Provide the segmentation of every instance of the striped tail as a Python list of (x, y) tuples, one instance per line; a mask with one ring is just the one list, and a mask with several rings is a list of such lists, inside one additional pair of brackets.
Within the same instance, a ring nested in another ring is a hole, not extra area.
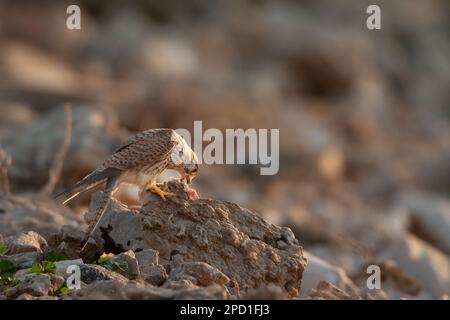
[(85, 240), (80, 252), (83, 252), (85, 249), (89, 240), (95, 231), (101, 220), (101, 219), (109, 205), (111, 198), (116, 186), (118, 180), (118, 176), (108, 179), (106, 188), (98, 206), (97, 212), (95, 213), (94, 220), (90, 224), (86, 233)]
[(109, 168), (103, 169), (97, 169), (70, 188), (55, 196), (55, 198), (64, 196), (65, 200), (63, 202), (64, 205), (81, 194), (88, 191), (93, 189), (98, 186), (104, 183), (109, 179), (115, 177), (119, 175), (121, 171), (117, 169), (113, 168)]

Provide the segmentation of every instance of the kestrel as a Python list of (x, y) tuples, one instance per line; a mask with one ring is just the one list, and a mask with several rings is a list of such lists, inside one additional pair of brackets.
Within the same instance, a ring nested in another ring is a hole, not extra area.
[(127, 143), (119, 149), (97, 169), (88, 175), (68, 190), (56, 196), (66, 195), (66, 200), (62, 203), (64, 204), (81, 194), (105, 183), (104, 197), (95, 216), (86, 233), (85, 243), (80, 251), (85, 249), (87, 242), (94, 232), (110, 202), (111, 197), (122, 182), (129, 183), (139, 186), (141, 196), (147, 191), (157, 193), (162, 199), (173, 194), (156, 186), (156, 179), (165, 169), (172, 169), (178, 172), (183, 180), (184, 178), (189, 185), (198, 172), (198, 160), (196, 155), (183, 138), (172, 129), (151, 129), (137, 134)]

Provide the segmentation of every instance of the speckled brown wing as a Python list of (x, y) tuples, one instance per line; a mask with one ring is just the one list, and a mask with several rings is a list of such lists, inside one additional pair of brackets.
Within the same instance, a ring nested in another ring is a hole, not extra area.
[(106, 168), (113, 168), (125, 171), (126, 170), (138, 169), (147, 166), (151, 166), (165, 159), (171, 151), (177, 142), (172, 140), (173, 129), (151, 129), (140, 133), (135, 136), (126, 144), (115, 152), (110, 159), (104, 162), (103, 166)]

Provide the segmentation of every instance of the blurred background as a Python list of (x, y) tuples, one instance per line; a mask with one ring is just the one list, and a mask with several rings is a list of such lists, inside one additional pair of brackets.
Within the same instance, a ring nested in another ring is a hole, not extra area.
[[(203, 128), (280, 128), (280, 170), (276, 176), (261, 176), (256, 165), (203, 165), (194, 184), (201, 196), (231, 201), (255, 211), (272, 223), (290, 227), (308, 253), (342, 269), (355, 284), (365, 283), (365, 266), (375, 263), (382, 266), (387, 297), (443, 298), (450, 292), (450, 15), (450, 3), (444, 0), (348, 1), (305, 0), (301, 1), (93, 1), (0, 1), (0, 145), (13, 159), (8, 171), (12, 193), (35, 193), (45, 185), (53, 161), (63, 142), (65, 129), (64, 102), (73, 106), (73, 136), (58, 190), (68, 186), (94, 169), (133, 133), (151, 128), (166, 127), (192, 129), (194, 120), (203, 120)], [(366, 28), (367, 8), (371, 3), (381, 6), (382, 29), (370, 31)], [(72, 3), (81, 7), (81, 30), (68, 30), (66, 9)], [(73, 210), (81, 215), (90, 201), (88, 196), (74, 203)], [(0, 233), (6, 235), (18, 231), (0, 217)]]

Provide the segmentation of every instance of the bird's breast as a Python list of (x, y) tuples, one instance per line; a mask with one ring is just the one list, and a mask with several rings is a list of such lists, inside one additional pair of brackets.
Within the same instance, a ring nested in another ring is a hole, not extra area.
[(130, 170), (125, 173), (122, 177), (120, 181), (120, 182), (132, 184), (136, 185), (140, 187), (145, 186), (150, 182), (154, 180), (155, 180), (156, 176), (155, 172), (148, 170), (140, 169), (142, 170)]

